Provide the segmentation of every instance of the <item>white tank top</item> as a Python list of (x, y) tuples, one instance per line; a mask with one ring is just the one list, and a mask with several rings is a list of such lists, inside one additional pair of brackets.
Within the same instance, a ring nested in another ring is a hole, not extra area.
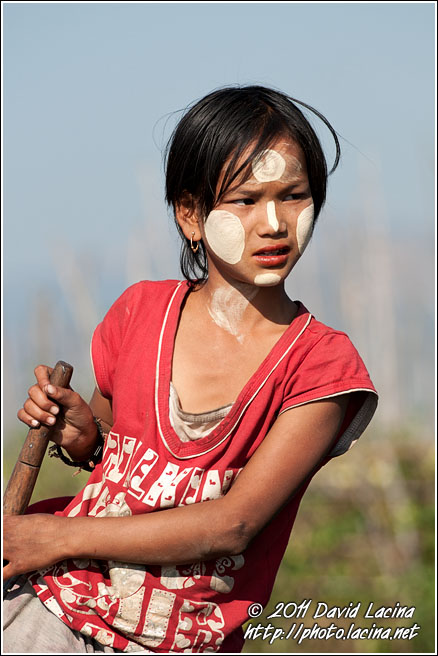
[(170, 422), (173, 428), (181, 440), (181, 441), (186, 442), (204, 437), (214, 430), (217, 426), (227, 414), (233, 405), (233, 403), (210, 411), (197, 414), (187, 413), (182, 410), (178, 394), (172, 382), (170, 382), (169, 409)]

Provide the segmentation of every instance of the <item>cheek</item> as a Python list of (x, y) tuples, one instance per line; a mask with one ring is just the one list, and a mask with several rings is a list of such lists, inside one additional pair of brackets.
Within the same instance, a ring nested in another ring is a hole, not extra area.
[(215, 254), (224, 261), (230, 264), (236, 264), (241, 260), (245, 245), (245, 231), (239, 218), (235, 215), (224, 210), (213, 210), (208, 216), (205, 223), (205, 233), (208, 244)]
[(313, 229), (314, 215), (314, 207), (312, 203), (311, 205), (305, 208), (299, 215), (297, 220), (296, 231), (297, 244), (300, 255), (303, 253), (309, 241), (312, 234)]

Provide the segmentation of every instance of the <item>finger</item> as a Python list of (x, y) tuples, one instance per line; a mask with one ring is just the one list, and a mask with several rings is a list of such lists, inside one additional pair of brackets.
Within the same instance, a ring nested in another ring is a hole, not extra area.
[(67, 388), (60, 387), (49, 384), (44, 388), (44, 392), (49, 396), (51, 401), (54, 401), (67, 409), (76, 409), (85, 403), (81, 396), (69, 387)]
[(47, 395), (44, 391), (40, 389), (38, 385), (33, 385), (28, 391), (29, 398), (40, 408), (48, 413), (55, 415), (59, 413), (59, 408)]
[[(53, 400), (48, 398), (44, 391), (43, 391), (36, 385), (35, 385), (28, 389), (29, 398), (35, 405), (46, 412), (48, 417), (49, 415), (56, 416), (59, 412), (59, 406), (53, 402)], [(29, 403), (28, 407), (24, 406), (28, 413), (35, 417), (33, 412), (34, 406)], [(36, 416), (37, 420), (41, 420), (41, 416)], [(53, 421), (48, 423), (54, 423)]]
[(34, 369), (34, 373), (37, 379), (38, 386), (42, 389), (50, 383), (50, 376), (54, 369), (45, 365), (39, 365)]
[(25, 411), (23, 407), (17, 413), (17, 415), (18, 419), (27, 425), (31, 428), (37, 428), (40, 426), (40, 422)]
[(56, 416), (59, 412), (59, 408), (53, 405), (51, 407), (53, 411), (49, 412), (43, 409), (32, 400), (33, 399), (28, 398), (25, 402), (23, 406), (24, 411), (28, 415), (33, 419), (50, 426), (54, 424), (56, 420)]

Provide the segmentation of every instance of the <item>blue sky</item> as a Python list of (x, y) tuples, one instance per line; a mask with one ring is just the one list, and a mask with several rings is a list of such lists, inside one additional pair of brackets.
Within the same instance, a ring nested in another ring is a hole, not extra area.
[(164, 117), (216, 87), (230, 83), (260, 83), (274, 86), (321, 109), (344, 139), (342, 164), (332, 183), (332, 197), (340, 205), (349, 204), (352, 186), (359, 167), (374, 166), (383, 187), (393, 230), (412, 221), (431, 221), (426, 210), (430, 206), (433, 175), (434, 69), (434, 3), (301, 3), (183, 3), (3, 4), (4, 127), (4, 186), (5, 276), (20, 279), (27, 268), (47, 273), (44, 254), (53, 246), (52, 238), (63, 236), (76, 247), (102, 244), (102, 237), (120, 243), (132, 223), (141, 220), (142, 209), (138, 186), (139, 170), (147, 170), (158, 178), (153, 203), (161, 207), (161, 148), (173, 122), (166, 126)]
[[(378, 199), (389, 235), (414, 235), (430, 252), (434, 227), (435, 3), (40, 3), (3, 3), (3, 278), (5, 330), (23, 348), (20, 326), (40, 289), (58, 289), (61, 269), (87, 256), (105, 280), (105, 291), (100, 291), (102, 308), (116, 297), (129, 277), (179, 277), (177, 239), (163, 201), (162, 148), (174, 125), (175, 112), (220, 85), (253, 83), (273, 86), (320, 109), (341, 136), (342, 162), (330, 182), (326, 213), (349, 222), (358, 221), (360, 207), (371, 197)], [(314, 121), (331, 161), (333, 149), (324, 129)]]

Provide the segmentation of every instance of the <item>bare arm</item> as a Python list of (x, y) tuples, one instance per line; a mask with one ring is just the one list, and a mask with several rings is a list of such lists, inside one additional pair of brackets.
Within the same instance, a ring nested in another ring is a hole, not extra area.
[(113, 423), (112, 405), (110, 401), (101, 395), (99, 391), (96, 386), (91, 399), (89, 405), (92, 411), (93, 415), (101, 420), (102, 426), (105, 432), (109, 432), (112, 427)]
[(292, 409), (281, 415), (227, 494), (220, 499), (131, 517), (85, 517), (69, 518), (38, 515), (21, 518), (5, 518), (12, 521), (28, 520), (42, 523), (32, 534), (43, 535), (44, 544), (21, 549), (23, 557), (16, 551), (20, 546), (18, 539), (5, 548), (5, 555), (14, 554), (15, 558), (8, 575), (38, 568), (68, 557), (104, 559), (155, 565), (180, 564), (240, 553), (245, 550), (251, 541), (270, 520), (298, 490), (326, 455), (337, 434), (346, 410), (348, 396), (341, 396), (329, 400), (319, 401)]

